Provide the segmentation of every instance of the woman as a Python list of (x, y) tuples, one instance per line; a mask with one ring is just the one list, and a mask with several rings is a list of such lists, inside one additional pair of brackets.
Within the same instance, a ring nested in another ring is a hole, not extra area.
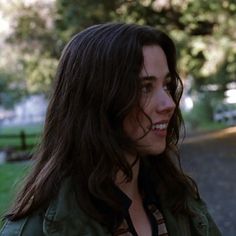
[(184, 174), (175, 158), (179, 159), (177, 147), (181, 117), (179, 102), (182, 92), (182, 84), (176, 69), (176, 56), (174, 44), (166, 34), (150, 27), (118, 23), (111, 23), (91, 27), (77, 34), (68, 44), (62, 54), (58, 68), (53, 92), (48, 109), (42, 143), (35, 157), (35, 166), (7, 217), (7, 221), (0, 235), (71, 235), (137, 235), (141, 236), (158, 235), (182, 236), (193, 235), (201, 235), (216, 236), (220, 234), (199, 195), (193, 180)]

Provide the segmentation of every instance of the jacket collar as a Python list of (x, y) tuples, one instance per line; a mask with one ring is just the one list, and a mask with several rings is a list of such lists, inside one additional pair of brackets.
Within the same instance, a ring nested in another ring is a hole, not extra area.
[[(101, 232), (101, 234), (93, 234), (96, 235), (109, 235), (104, 229), (101, 225), (89, 218), (80, 208), (77, 203), (72, 182), (70, 178), (66, 178), (61, 185), (59, 192), (54, 200), (52, 200), (46, 212), (44, 221), (43, 225), (44, 231), (47, 235), (67, 235), (60, 233), (64, 230), (63, 227), (72, 228), (72, 225), (77, 228), (81, 228), (81, 232), (87, 232), (89, 225), (93, 224), (94, 230)], [(206, 207), (204, 203), (201, 199), (197, 200), (195, 199), (189, 198), (187, 202), (189, 206), (196, 214), (196, 216), (191, 218), (184, 216), (176, 216), (172, 214), (170, 208), (161, 201), (162, 210), (163, 214), (166, 219), (166, 223), (168, 231), (170, 235), (181, 236), (189, 236), (189, 230), (196, 232), (200, 235), (207, 235), (209, 231), (209, 214)], [(146, 189), (143, 191), (150, 191), (150, 198), (144, 198), (146, 201), (151, 202), (155, 201), (155, 192), (153, 192), (151, 182), (149, 178), (144, 169), (140, 173), (140, 185), (141, 189)], [(128, 209), (132, 201), (121, 191), (117, 187), (117, 192), (118, 196), (120, 196), (125, 208)], [(154, 203), (159, 205), (159, 201)], [(221, 235), (219, 233), (215, 235)]]

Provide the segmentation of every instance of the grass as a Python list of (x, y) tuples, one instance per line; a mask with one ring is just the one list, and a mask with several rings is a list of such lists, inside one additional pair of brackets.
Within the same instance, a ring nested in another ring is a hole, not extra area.
[(26, 125), (22, 125), (8, 126), (1, 126), (0, 129), (0, 134), (16, 134), (21, 132), (19, 131), (23, 131), (22, 130), (28, 134), (40, 133), (42, 130), (43, 125), (41, 124), (30, 124)]
[(208, 132), (215, 131), (229, 127), (228, 125), (221, 123), (213, 121), (205, 116), (207, 114), (203, 115), (204, 112), (200, 111), (202, 110), (198, 111), (196, 109), (192, 111), (194, 112), (182, 112), (182, 113), (184, 120), (185, 125), (187, 128), (191, 133), (200, 132)]
[[(8, 163), (0, 165), (0, 217), (2, 217), (7, 211), (15, 197), (19, 184), (23, 178), (27, 171), (29, 164), (23, 163)], [(0, 135), (19, 135), (21, 131), (24, 131), (26, 135), (27, 151), (32, 152), (34, 147), (35, 147), (39, 140), (40, 134), (41, 134), (43, 125), (41, 124), (32, 124), (34, 125), (20, 126), (0, 126)], [(20, 149), (21, 145), (21, 141), (20, 137), (18, 138), (6, 138), (0, 137), (0, 148), (9, 148)], [(38, 134), (34, 137), (27, 137), (27, 136), (31, 134)], [(3, 223), (0, 219), (0, 229)]]
[(200, 131), (215, 131), (229, 127), (228, 125), (222, 123), (210, 122), (204, 122), (206, 123), (202, 123), (200, 127), (197, 129)]
[[(29, 146), (29, 149), (32, 150), (32, 147), (36, 146), (38, 143), (40, 139), (40, 135), (42, 131), (43, 125), (41, 124), (30, 124), (32, 125), (16, 126), (1, 126), (0, 128), (0, 148), (15, 147), (13, 148), (20, 149), (21, 145), (21, 141), (20, 136), (19, 137), (7, 138), (1, 137), (1, 135), (16, 135), (20, 135), (20, 131), (21, 133), (23, 130), (26, 135), (26, 145)], [(27, 135), (32, 135), (30, 134), (35, 134), (35, 136), (33, 137), (27, 137)]]
[(197, 127), (193, 127), (188, 125), (187, 123), (187, 126), (185, 121), (186, 132), (187, 136), (195, 135), (200, 134), (212, 132), (221, 130), (226, 128), (230, 126), (228, 126), (224, 124), (213, 122), (206, 122), (202, 123)]
[[(10, 205), (14, 199), (20, 182), (26, 174), (28, 169), (29, 165), (28, 163), (23, 162), (21, 163), (8, 163), (0, 165), (0, 214), (1, 218), (6, 212), (10, 206)], [(0, 220), (0, 228), (2, 224)]]

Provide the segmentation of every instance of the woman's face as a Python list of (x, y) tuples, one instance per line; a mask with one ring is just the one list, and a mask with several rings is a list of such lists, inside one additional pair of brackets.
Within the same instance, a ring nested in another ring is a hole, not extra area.
[(143, 110), (153, 123), (151, 125), (149, 120), (142, 112), (138, 112), (138, 108), (134, 108), (125, 119), (123, 125), (125, 132), (134, 140), (138, 142), (138, 144), (142, 146), (140, 151), (144, 154), (161, 154), (165, 149), (166, 145), (167, 127), (175, 109), (175, 104), (168, 89), (168, 84), (171, 80), (166, 57), (164, 52), (161, 47), (155, 45), (151, 46), (144, 46), (143, 49), (144, 64), (140, 74), (141, 84), (142, 84), (141, 91), (141, 99), (140, 103)]

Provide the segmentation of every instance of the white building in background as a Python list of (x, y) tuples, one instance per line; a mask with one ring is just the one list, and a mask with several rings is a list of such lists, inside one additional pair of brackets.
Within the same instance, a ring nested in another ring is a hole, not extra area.
[(44, 122), (48, 102), (43, 95), (32, 95), (22, 100), (22, 101), (15, 105), (14, 109), (10, 111), (5, 111), (2, 109), (0, 110), (1, 124), (2, 125), (21, 125), (33, 123), (40, 123)]

